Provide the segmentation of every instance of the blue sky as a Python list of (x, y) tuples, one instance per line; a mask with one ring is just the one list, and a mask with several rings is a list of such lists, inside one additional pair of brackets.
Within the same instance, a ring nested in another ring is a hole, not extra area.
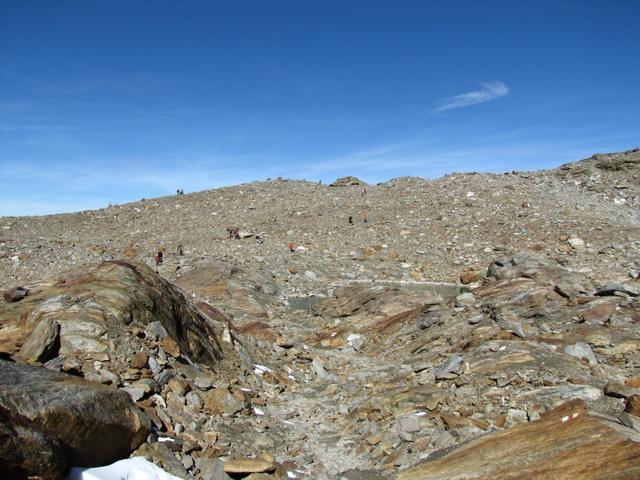
[(455, 171), (501, 171), (549, 168), (596, 153), (640, 147), (640, 2), (636, 1), (414, 1), (233, 1), (62, 1), (0, 0), (0, 215), (40, 214), (80, 210), (175, 193), (178, 187), (187, 192), (279, 176), (328, 182), (348, 173), (374, 183), (405, 174), (433, 178)]

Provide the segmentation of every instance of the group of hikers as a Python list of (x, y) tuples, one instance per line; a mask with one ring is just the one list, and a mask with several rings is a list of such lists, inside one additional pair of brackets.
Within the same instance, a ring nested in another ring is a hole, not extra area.
[[(163, 251), (162, 249), (158, 249), (157, 253), (154, 258), (155, 263), (156, 267), (163, 263), (164, 257)], [(183, 246), (179, 243), (176, 248), (176, 254), (179, 256), (183, 256), (184, 254)]]
[(264, 242), (264, 232), (255, 234), (253, 233), (245, 232), (241, 231), (239, 227), (233, 227), (225, 229), (228, 232), (229, 238), (240, 239), (246, 238), (255, 237), (256, 243), (261, 244)]
[[(244, 238), (255, 237), (256, 243), (261, 244), (264, 242), (264, 233), (253, 234), (253, 233), (242, 232), (239, 227), (230, 227), (226, 229), (229, 238), (231, 238), (239, 240)], [(158, 249), (157, 253), (154, 258), (156, 267), (162, 264), (164, 258), (162, 249)], [(298, 247), (294, 242), (288, 242), (287, 246), (290, 252), (295, 252)], [(178, 244), (176, 250), (177, 255), (182, 256), (184, 253), (182, 244)], [(365, 210), (363, 214), (363, 222), (368, 224), (368, 214)], [(348, 215), (348, 223), (353, 225), (353, 215)], [(177, 195), (183, 195), (183, 190), (179, 189)], [(366, 195), (366, 190), (363, 189), (363, 195)]]
[[(363, 221), (364, 223), (368, 223), (368, 214), (369, 213), (365, 212), (363, 214)], [(349, 216), (348, 217), (348, 222), (349, 224), (353, 224), (353, 216), (351, 215)]]

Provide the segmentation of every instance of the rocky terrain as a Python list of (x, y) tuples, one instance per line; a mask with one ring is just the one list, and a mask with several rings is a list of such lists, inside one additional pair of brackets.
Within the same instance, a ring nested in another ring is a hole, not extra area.
[[(0, 307), (0, 427), (0, 462), (12, 478), (60, 478), (69, 467), (100, 465), (131, 455), (144, 456), (179, 478), (342, 478), (346, 479), (517, 478), (639, 478), (640, 468), (640, 150), (599, 155), (549, 171), (496, 174), (458, 173), (435, 180), (400, 178), (369, 186), (350, 176), (328, 185), (280, 179), (112, 206), (101, 210), (42, 217), (0, 217), (0, 285), (5, 295)], [(154, 258), (160, 250), (164, 261), (157, 266)], [(96, 447), (108, 437), (111, 448)]]

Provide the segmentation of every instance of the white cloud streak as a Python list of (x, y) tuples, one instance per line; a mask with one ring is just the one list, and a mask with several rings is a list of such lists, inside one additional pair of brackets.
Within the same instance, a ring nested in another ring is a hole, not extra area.
[(433, 110), (437, 113), (454, 109), (461, 108), (491, 101), (509, 94), (509, 87), (501, 81), (480, 83), (482, 89), (464, 93), (443, 99), (438, 107)]

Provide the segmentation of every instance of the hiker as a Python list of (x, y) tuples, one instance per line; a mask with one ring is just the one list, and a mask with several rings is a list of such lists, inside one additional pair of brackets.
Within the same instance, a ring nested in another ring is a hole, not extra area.
[(367, 193), (366, 188), (363, 188), (362, 191), (362, 196), (366, 196)]
[(295, 243), (291, 242), (289, 242), (288, 245), (289, 250), (293, 253), (295, 251), (296, 247)]
[(351, 224), (353, 223), (353, 217), (350, 215), (348, 218), (348, 223)]
[(183, 256), (183, 248), (181, 244), (178, 244), (177, 249), (177, 253), (179, 256)]
[(233, 238), (237, 229), (238, 228), (232, 227), (226, 229), (229, 235), (229, 238)]
[(363, 215), (363, 219), (364, 223), (368, 223), (368, 213), (365, 211)]
[(157, 254), (157, 259), (159, 260), (156, 262), (160, 264), (163, 263), (163, 253), (160, 249)]
[(160, 266), (159, 265), (162, 261), (160, 254), (160, 251), (154, 258), (156, 267)]
[(235, 239), (239, 239), (241, 238), (240, 233), (240, 228), (236, 228), (234, 232), (234, 237)]

